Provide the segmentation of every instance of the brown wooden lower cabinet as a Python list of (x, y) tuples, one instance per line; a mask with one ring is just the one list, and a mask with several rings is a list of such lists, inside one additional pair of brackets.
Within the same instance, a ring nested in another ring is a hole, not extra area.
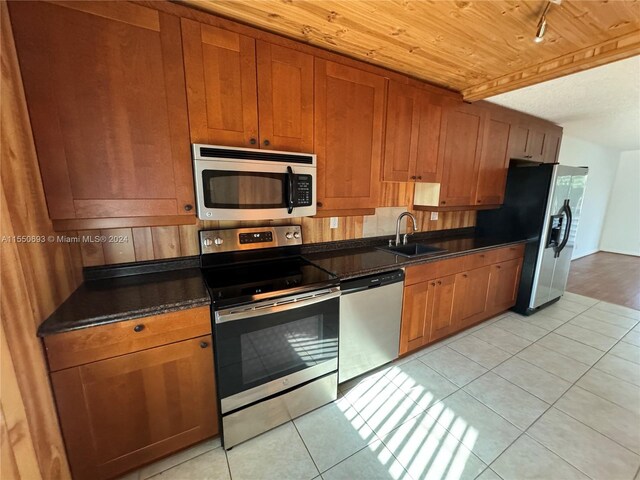
[[(405, 283), (400, 343), (400, 355), (405, 354), (471, 326), (509, 308), (515, 304), (522, 263), (523, 245), (496, 249), (484, 253), (471, 255), (458, 260), (446, 260), (408, 268)], [(500, 262), (496, 260), (505, 258), (511, 258)], [(471, 265), (476, 268), (463, 269)], [(429, 278), (432, 271), (434, 278)], [(449, 274), (441, 276), (444, 271)], [(457, 268), (457, 273), (451, 270)]]
[(461, 273), (456, 275), (455, 290), (456, 295), (454, 299), (456, 325), (462, 328), (472, 325), (483, 319), (483, 315), (487, 312), (487, 298), (492, 267), (487, 266)]
[(218, 422), (212, 339), (209, 334), (56, 371), (50, 374), (69, 461), (74, 479), (106, 479), (114, 477), (212, 436), (218, 432)]
[(508, 309), (515, 304), (522, 266), (522, 259), (515, 259), (503, 262), (491, 266), (491, 270), (488, 287), (488, 310), (491, 312), (497, 312)]

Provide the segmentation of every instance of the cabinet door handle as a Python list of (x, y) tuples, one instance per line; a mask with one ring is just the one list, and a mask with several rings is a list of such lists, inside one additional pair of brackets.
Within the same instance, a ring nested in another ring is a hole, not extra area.
[(420, 180), (422, 179), (422, 176), (418, 176), (417, 179)]
[(144, 330), (145, 328), (146, 327), (142, 324), (137, 324), (139, 325), (135, 325), (133, 329), (135, 333), (136, 332), (140, 332)]
[(267, 139), (266, 138), (263, 142), (263, 143), (265, 146), (269, 146), (270, 145), (270, 141)]
[(437, 285), (442, 285), (442, 282), (440, 281), (436, 282), (439, 284)]
[(205, 341), (201, 341), (200, 343), (200, 347), (203, 349), (207, 348), (209, 345), (209, 343)]
[(477, 203), (482, 203), (482, 201), (483, 200), (479, 199), (478, 198)]
[(251, 145), (255, 145), (257, 142), (256, 138), (250, 138), (249, 142)]
[(188, 212), (192, 210), (193, 209), (193, 205), (189, 204), (185, 204), (187, 205), (184, 205), (184, 210)]
[(464, 275), (463, 273), (463, 277), (466, 278), (468, 277), (468, 274), (465, 273)]
[(441, 204), (446, 204), (446, 201), (442, 200), (444, 201), (441, 201)]
[(501, 266), (499, 265), (496, 266), (497, 269), (501, 269)]
[(434, 286), (437, 284), (434, 282), (432, 282), (431, 285)]
[(480, 254), (479, 256), (480, 258), (484, 258), (486, 256), (484, 254)]
[(414, 180), (418, 177), (414, 176), (409, 177), (413, 180)]
[(317, 207), (321, 207), (319, 208), (323, 207), (323, 203), (321, 202), (317, 202)]

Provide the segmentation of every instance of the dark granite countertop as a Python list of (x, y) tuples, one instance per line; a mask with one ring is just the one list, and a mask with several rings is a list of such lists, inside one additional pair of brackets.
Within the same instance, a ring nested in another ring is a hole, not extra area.
[(354, 248), (330, 249), (302, 254), (310, 261), (344, 280), (364, 275), (380, 273), (398, 268), (441, 260), (497, 247), (526, 242), (526, 239), (479, 237), (471, 230), (466, 229), (448, 237), (425, 234), (417, 234), (409, 238), (411, 243), (420, 243), (445, 249), (446, 250), (426, 256), (406, 257), (379, 249), (388, 245), (388, 238), (372, 240), (370, 245), (361, 245)]
[(180, 260), (175, 262), (151, 262), (153, 267), (161, 266), (162, 268), (142, 268), (138, 265), (133, 264), (106, 269), (95, 269), (85, 273), (85, 282), (47, 319), (39, 326), (38, 335), (43, 336), (152, 315), (201, 306), (210, 304), (210, 299), (199, 268)]
[[(39, 326), (38, 335), (43, 336), (178, 310), (207, 305), (211, 303), (199, 266), (199, 256), (170, 260), (135, 263), (85, 269), (85, 282), (47, 319)], [(442, 248), (447, 250), (428, 256), (409, 258), (378, 249), (387, 245), (390, 237), (380, 237), (302, 245), (301, 250), (302, 256), (325, 270), (334, 274), (344, 280), (364, 275), (379, 273), (407, 266), (431, 262), (510, 244), (523, 243), (525, 239), (478, 237), (473, 227), (455, 230), (419, 233), (411, 236), (410, 242), (418, 242)]]

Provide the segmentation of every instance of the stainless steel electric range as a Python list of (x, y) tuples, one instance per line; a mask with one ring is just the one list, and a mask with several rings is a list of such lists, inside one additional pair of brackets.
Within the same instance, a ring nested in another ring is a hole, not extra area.
[(336, 399), (337, 387), (340, 281), (334, 276), (300, 257), (301, 226), (272, 226), (267, 227), (200, 231), (200, 239), (202, 272), (211, 296), (216, 376), (220, 406), (223, 446), (228, 448)]

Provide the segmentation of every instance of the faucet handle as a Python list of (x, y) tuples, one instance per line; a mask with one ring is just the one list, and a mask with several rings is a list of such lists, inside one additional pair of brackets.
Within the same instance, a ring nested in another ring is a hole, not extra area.
[(406, 245), (408, 242), (408, 234), (405, 233), (403, 236), (403, 245)]

